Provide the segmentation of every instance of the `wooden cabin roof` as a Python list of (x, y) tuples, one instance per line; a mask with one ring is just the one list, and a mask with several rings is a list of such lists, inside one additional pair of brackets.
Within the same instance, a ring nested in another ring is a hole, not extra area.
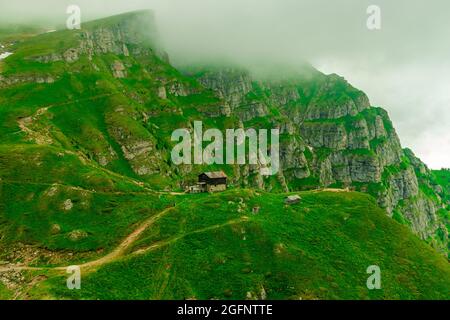
[(227, 178), (227, 175), (222, 171), (217, 171), (215, 172), (206, 172), (201, 174), (201, 175), (203, 174), (207, 176), (208, 178), (212, 179)]

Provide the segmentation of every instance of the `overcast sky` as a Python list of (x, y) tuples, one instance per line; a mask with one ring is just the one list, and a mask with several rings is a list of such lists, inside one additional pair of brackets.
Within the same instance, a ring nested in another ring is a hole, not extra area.
[[(365, 91), (369, 96), (373, 105), (381, 106), (388, 110), (404, 146), (409, 147), (431, 168), (450, 167), (450, 1), (446, 0), (262, 0), (36, 0), (0, 0), (0, 22), (27, 22), (32, 20), (53, 21), (63, 24), (67, 16), (65, 11), (68, 4), (79, 4), (83, 20), (144, 8), (154, 9), (159, 31), (173, 62), (177, 64), (195, 63), (218, 58), (224, 58), (247, 64), (257, 61), (266, 63), (295, 65), (306, 59), (324, 73), (339, 73), (355, 86)], [(366, 26), (368, 15), (366, 11), (369, 5), (378, 5), (381, 10), (381, 30), (370, 31)]]

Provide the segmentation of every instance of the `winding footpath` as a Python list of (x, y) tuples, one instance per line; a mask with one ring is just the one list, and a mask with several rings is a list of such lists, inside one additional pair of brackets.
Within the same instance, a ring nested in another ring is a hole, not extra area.
[[(184, 202), (183, 201), (172, 207), (168, 208), (150, 217), (143, 222), (130, 234), (112, 251), (108, 254), (100, 258), (82, 264), (76, 265), (82, 269), (84, 274), (89, 273), (96, 270), (97, 268), (115, 261), (125, 256), (128, 249), (132, 246), (145, 230), (152, 226), (153, 224), (178, 206), (178, 205)], [(228, 221), (222, 224), (218, 224), (210, 226), (174, 237), (164, 241), (158, 242), (148, 247), (137, 250), (128, 254), (130, 256), (141, 255), (171, 244), (190, 235), (222, 228), (227, 226), (241, 223), (249, 220), (248, 216), (242, 216), (242, 217)], [(42, 271), (46, 270), (63, 271), (67, 270), (68, 266), (60, 267), (32, 267), (24, 265), (12, 265), (4, 267), (0, 267), (0, 273), (14, 271)]]
[[(152, 216), (143, 222), (130, 234), (110, 253), (98, 259), (78, 265), (81, 269), (90, 269), (96, 267), (98, 267), (111, 262), (118, 259), (123, 256), (128, 248), (138, 239), (141, 234), (158, 220), (162, 217), (167, 214), (172, 210), (176, 208), (176, 206), (167, 208), (157, 214)], [(68, 266), (64, 267), (38, 267), (22, 266), (10, 265), (12, 266), (0, 267), (0, 272), (17, 271), (28, 271), (51, 270), (66, 270)]]

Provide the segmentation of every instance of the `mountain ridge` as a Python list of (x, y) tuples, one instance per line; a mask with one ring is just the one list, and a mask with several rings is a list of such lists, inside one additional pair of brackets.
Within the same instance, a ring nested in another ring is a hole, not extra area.
[[(429, 169), (410, 152), (403, 152), (399, 139), (385, 110), (371, 107), (368, 97), (361, 91), (352, 87), (345, 79), (337, 75), (325, 75), (311, 68), (308, 78), (299, 74), (297, 79), (275, 82), (254, 80), (248, 71), (229, 68), (224, 70), (181, 75), (168, 63), (167, 55), (160, 56), (146, 40), (140, 29), (141, 20), (152, 20), (142, 25), (154, 25), (153, 14), (140, 11), (88, 23), (85, 30), (72, 32), (78, 40), (65, 37), (68, 48), (43, 56), (34, 51), (32, 56), (26, 56), (25, 60), (52, 68), (57, 65), (65, 64), (66, 69), (78, 63), (85, 67), (81, 60), (87, 57), (86, 65), (95, 73), (99, 68), (93, 61), (95, 56), (115, 54), (127, 59), (130, 55), (153, 60), (149, 63), (157, 69), (163, 65), (161, 77), (149, 74), (145, 66), (131, 62), (125, 63), (120, 59), (112, 60), (100, 72), (113, 72), (108, 77), (126, 81), (139, 81), (142, 75), (127, 74), (130, 68), (140, 68), (148, 82), (152, 81), (155, 87), (141, 95), (133, 87), (132, 96), (123, 97), (141, 106), (154, 97), (162, 105), (168, 105), (186, 125), (178, 127), (192, 127), (191, 119), (183, 114), (196, 111), (199, 117), (207, 116), (215, 122), (227, 122), (237, 127), (279, 127), (284, 141), (281, 146), (282, 172), (275, 183), (272, 178), (268, 183), (249, 166), (234, 167), (231, 175), (236, 185), (252, 185), (262, 189), (300, 190), (304, 188), (335, 186), (353, 187), (370, 193), (379, 199), (379, 204), (387, 209), (388, 213), (412, 224), (412, 229), (423, 238), (432, 238), (437, 231), (444, 232), (445, 228), (439, 224), (436, 212), (445, 207), (433, 189), (435, 185)], [(136, 132), (127, 132), (132, 141), (126, 141), (122, 127), (113, 125), (124, 121), (115, 114), (108, 120), (112, 125), (108, 132), (119, 145), (121, 150), (113, 150), (105, 144), (101, 155), (97, 156), (97, 162), (106, 165), (114, 158), (122, 158), (131, 164), (132, 170), (137, 177), (145, 177), (159, 172), (165, 175), (177, 175), (176, 171), (181, 170), (180, 177), (193, 170), (188, 166), (173, 168), (167, 161), (168, 147), (156, 151), (148, 160), (149, 149), (156, 150), (160, 144), (170, 144), (167, 137), (159, 138), (152, 130), (136, 128)], [(4, 62), (7, 75), (11, 60), (18, 60), (28, 53), (27, 46), (19, 46), (16, 53)], [(40, 83), (51, 83), (57, 80), (60, 70), (56, 69), (52, 74), (30, 79)], [(148, 120), (143, 124), (159, 127), (158, 122), (149, 123), (153, 115), (165, 115), (164, 111), (144, 111), (140, 116)], [(0, 78), (0, 84), (21, 82), (16, 73), (15, 79)], [(184, 103), (190, 98), (199, 100), (193, 108)], [(41, 37), (59, 39), (58, 34), (46, 34)], [(146, 142), (138, 137), (142, 134), (149, 137)], [(85, 70), (79, 69), (68, 73), (76, 74)], [(419, 187), (418, 174), (421, 178), (422, 191)], [(448, 241), (441, 239), (443, 249)], [(187, 178), (192, 179), (195, 175), (188, 173)], [(432, 201), (425, 193), (432, 194)], [(64, 35), (71, 31), (59, 32)], [(73, 47), (77, 40), (80, 45)]]
[[(224, 170), (229, 177), (231, 189), (250, 188), (276, 194), (326, 188), (345, 188), (370, 194), (389, 216), (429, 243), (441, 254), (448, 256), (448, 191), (440, 186), (434, 174), (408, 149), (403, 150), (391, 120), (384, 109), (372, 107), (366, 94), (350, 85), (345, 79), (337, 75), (326, 75), (314, 70), (274, 80), (257, 78), (242, 68), (179, 70), (171, 65), (168, 56), (141, 31), (133, 13), (88, 23), (86, 29), (57, 31), (17, 42), (13, 47), (14, 54), (3, 60), (0, 76), (0, 134), (2, 138), (0, 149), (1, 246), (5, 249), (0, 258), (15, 262), (23, 259), (37, 264), (36, 258), (24, 257), (29, 245), (38, 246), (45, 263), (67, 261), (63, 251), (69, 251), (80, 260), (96, 257), (108, 251), (140, 221), (178, 201), (173, 193), (196, 181), (197, 174), (203, 171)], [(183, 127), (192, 130), (195, 120), (202, 120), (206, 128), (231, 128), (280, 129), (281, 171), (277, 176), (265, 178), (260, 175), (258, 165), (173, 166), (170, 159), (170, 151), (174, 144), (170, 138), (172, 131)], [(148, 17), (147, 13), (137, 13), (138, 17)]]

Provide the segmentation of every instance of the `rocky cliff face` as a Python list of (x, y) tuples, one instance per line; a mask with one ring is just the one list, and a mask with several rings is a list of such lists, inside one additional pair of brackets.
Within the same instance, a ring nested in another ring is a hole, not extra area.
[[(446, 253), (448, 235), (445, 225), (436, 213), (444, 207), (438, 195), (429, 187), (431, 193), (426, 194), (423, 189), (431, 180), (431, 173), (422, 162), (408, 151), (403, 151), (400, 142), (386, 111), (371, 106), (367, 96), (347, 83), (343, 78), (336, 75), (324, 75), (314, 71), (312, 76), (276, 82), (254, 79), (249, 72), (225, 69), (218, 72), (202, 72), (197, 75), (200, 83), (216, 92), (231, 107), (231, 113), (239, 117), (245, 127), (255, 126), (269, 122), (271, 126), (281, 128), (284, 136), (281, 153), (281, 180), (286, 182), (287, 188), (291, 190), (319, 187), (348, 187), (373, 194), (390, 215), (410, 226), (413, 231), (424, 239), (430, 240), (438, 249)], [(273, 109), (281, 113), (275, 117)], [(263, 183), (259, 186), (271, 188)], [(231, 114), (227, 109), (223, 114)], [(418, 175), (422, 177), (419, 182)]]
[[(48, 92), (49, 97), (56, 92), (67, 101), (75, 100), (79, 109), (82, 105), (80, 101), (92, 100), (80, 116), (72, 112), (60, 113), (52, 111), (54, 103), (44, 108), (46, 117), (24, 114), (33, 124), (32, 135), (29, 127), (21, 127), (26, 139), (31, 140), (45, 133), (45, 141), (57, 148), (68, 149), (109, 170), (132, 176), (155, 187), (169, 188), (185, 186), (198, 172), (209, 169), (203, 166), (174, 166), (170, 161), (171, 142), (170, 137), (173, 130), (181, 128), (192, 129), (193, 120), (202, 120), (209, 126), (224, 130), (229, 127), (280, 129), (280, 155), (281, 169), (277, 177), (261, 178), (258, 165), (229, 166), (224, 168), (230, 176), (231, 184), (263, 189), (276, 192), (330, 187), (354, 189), (372, 194), (389, 215), (408, 226), (417, 234), (443, 252), (447, 252), (448, 234), (440, 212), (445, 209), (440, 196), (440, 190), (427, 167), (408, 150), (403, 150), (398, 137), (386, 111), (371, 106), (367, 96), (338, 75), (325, 75), (310, 67), (289, 77), (259, 78), (244, 70), (232, 68), (212, 68), (181, 73), (170, 65), (167, 55), (158, 50), (156, 36), (147, 32), (153, 28), (153, 18), (146, 13), (138, 14), (91, 23), (80, 31), (49, 34), (44, 40), (51, 44), (69, 38), (68, 44), (60, 48), (49, 47), (39, 52), (30, 54), (19, 46), (16, 56), (40, 64), (38, 71), (0, 74), (0, 87), (16, 87), (31, 82), (38, 83), (37, 91)], [(30, 104), (26, 97), (17, 103)], [(66, 130), (69, 125), (78, 130)]]
[(130, 56), (130, 54), (137, 55), (149, 54), (150, 48), (157, 49), (159, 45), (153, 17), (150, 11), (143, 11), (133, 14), (131, 19), (121, 18), (120, 21), (112, 21), (113, 23), (102, 24), (101, 22), (88, 23), (83, 26), (83, 30), (78, 33), (79, 40), (76, 46), (67, 49), (62, 52), (56, 52), (46, 55), (32, 57), (33, 60), (45, 63), (63, 61), (70, 63), (76, 62), (81, 56), (86, 55), (91, 60), (94, 55), (105, 54), (109, 53), (119, 55)]

